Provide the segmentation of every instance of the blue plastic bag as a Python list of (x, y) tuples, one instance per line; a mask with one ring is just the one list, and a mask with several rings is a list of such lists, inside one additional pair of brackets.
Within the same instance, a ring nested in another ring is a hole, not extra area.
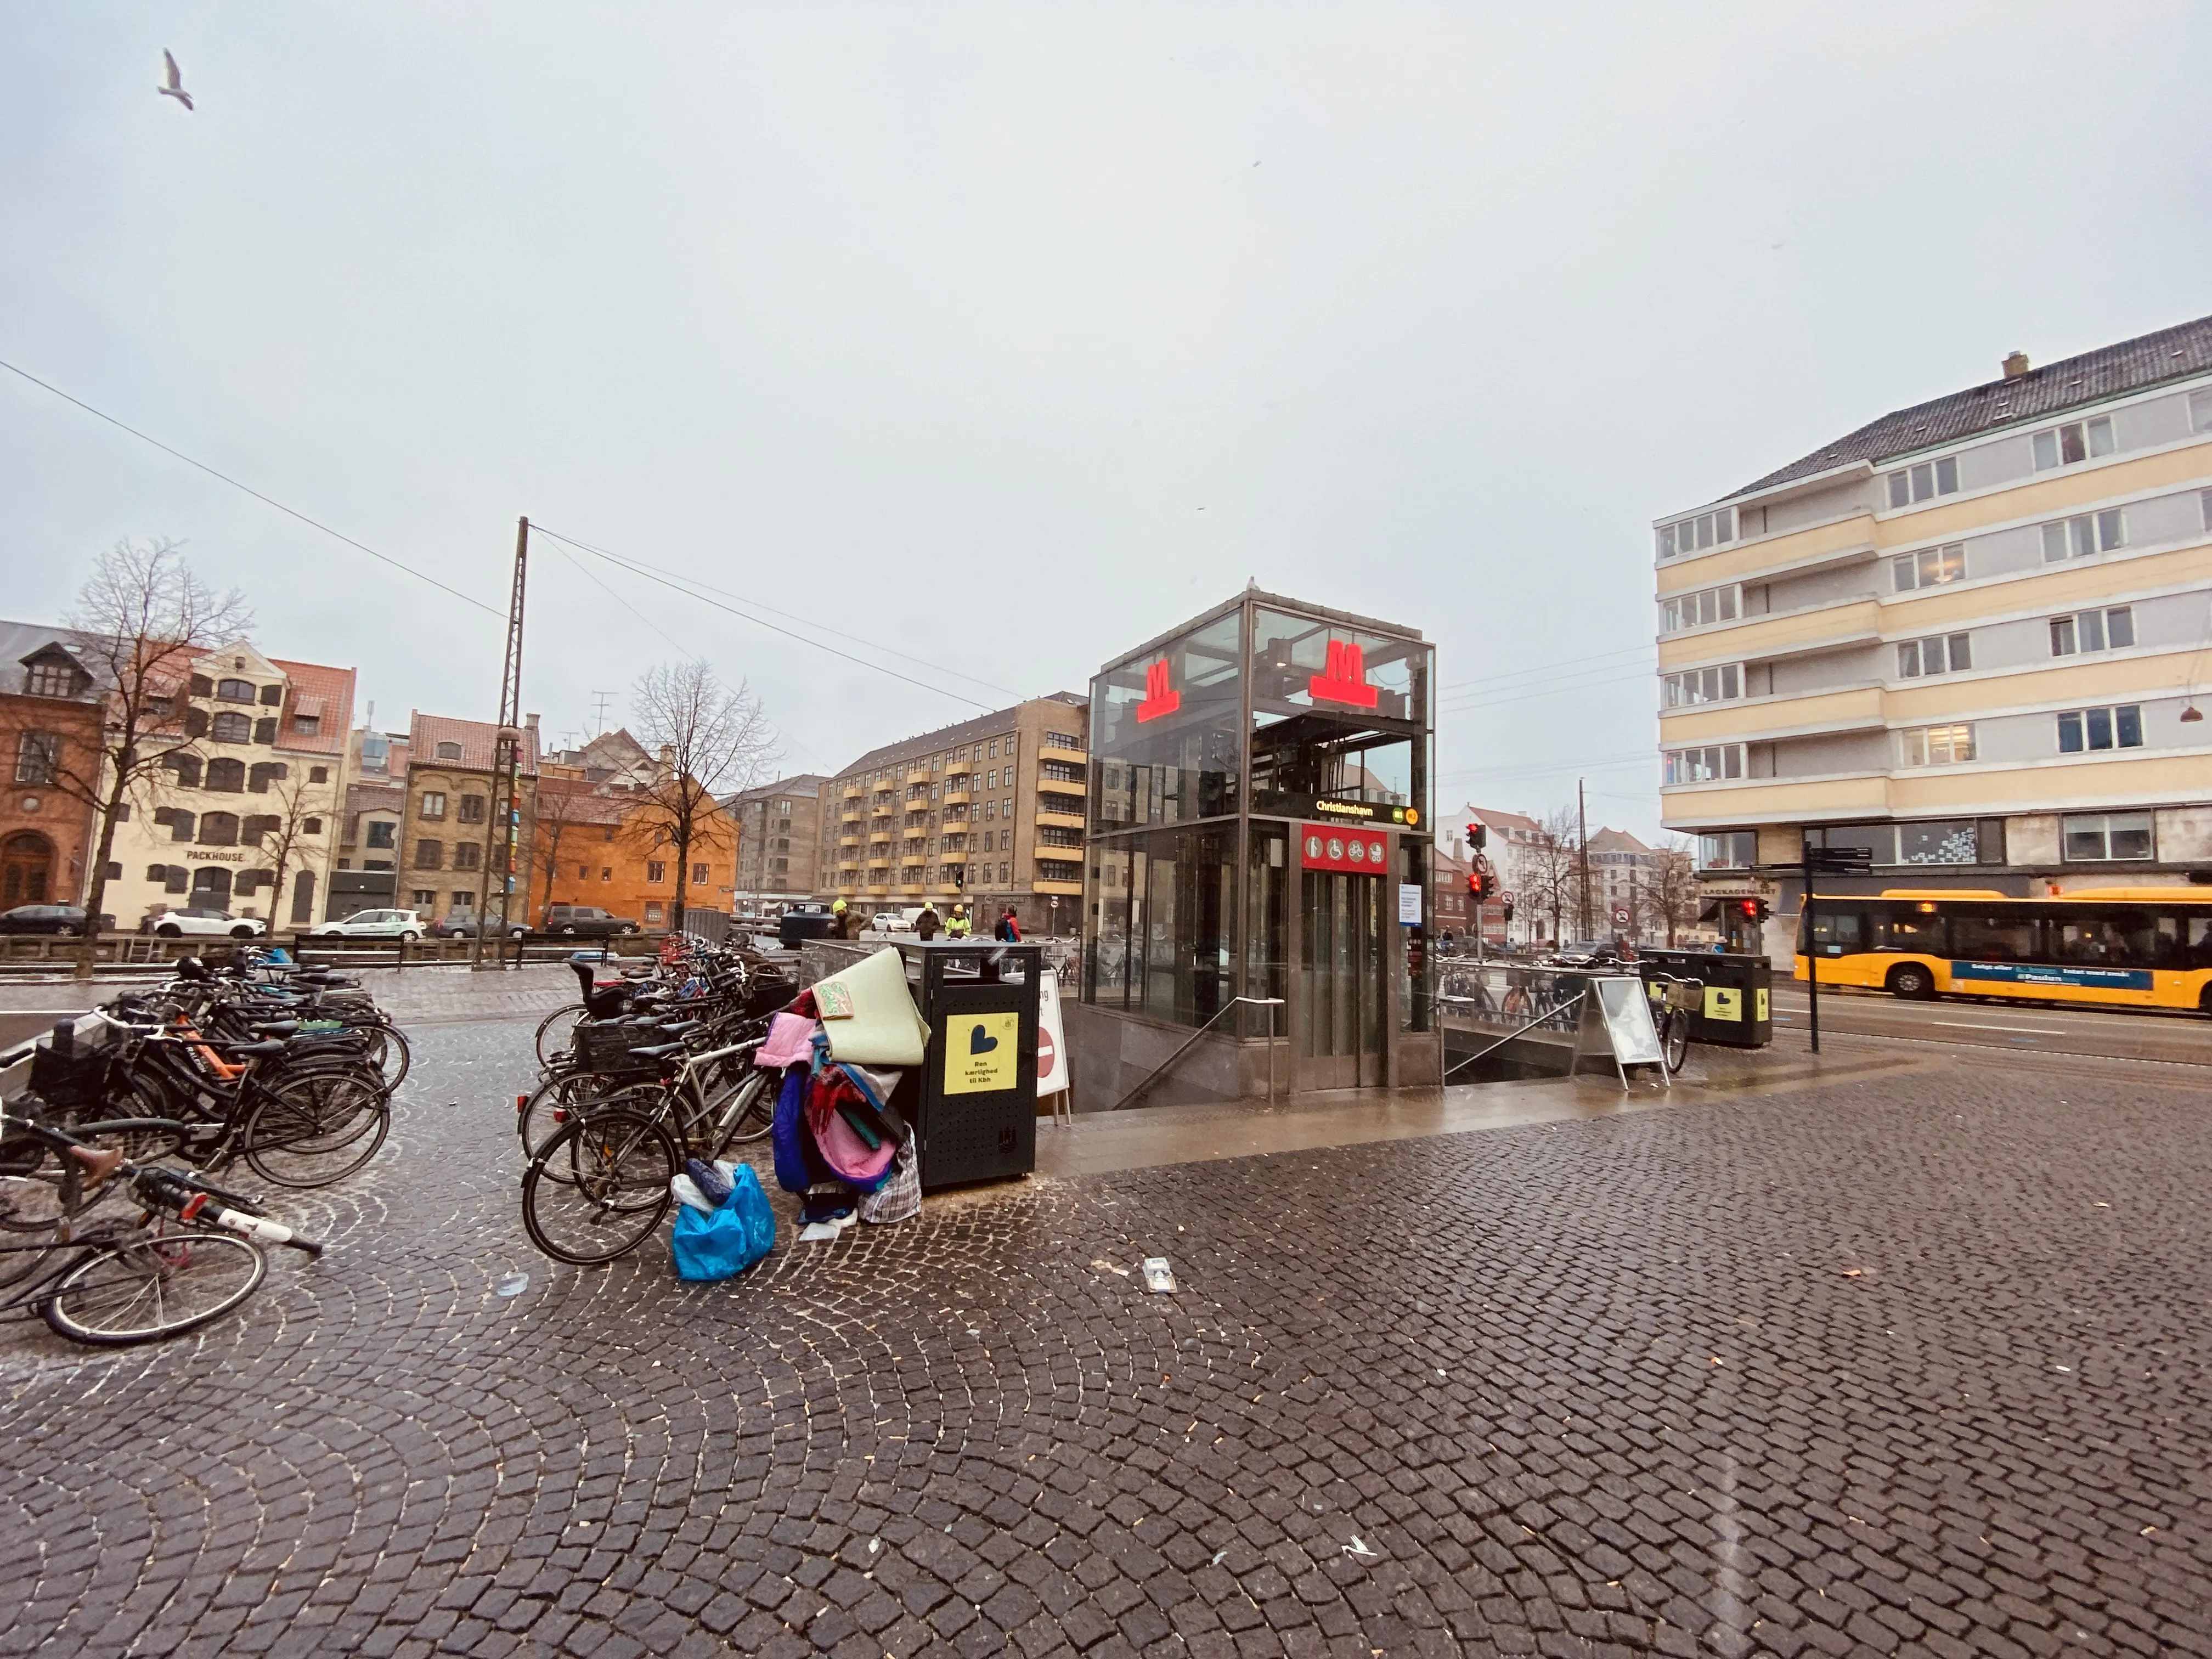
[(672, 1233), (672, 1249), (678, 1277), (690, 1282), (715, 1282), (732, 1278), (769, 1255), (774, 1247), (776, 1225), (773, 1211), (752, 1168), (738, 1165), (729, 1197), (710, 1213), (682, 1204)]

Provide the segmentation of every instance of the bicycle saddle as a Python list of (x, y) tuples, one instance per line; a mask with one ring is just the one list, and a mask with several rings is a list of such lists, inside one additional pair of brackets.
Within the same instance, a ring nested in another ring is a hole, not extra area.
[(289, 1019), (253, 1024), (253, 1028), (257, 1039), (264, 1040), (289, 1037), (299, 1030), (299, 1022)]
[(706, 1022), (699, 1020), (684, 1020), (663, 1024), (659, 1029), (664, 1035), (678, 1043), (706, 1030)]
[(673, 1042), (667, 1043), (632, 1048), (629, 1052), (632, 1058), (658, 1060), (684, 1052), (684, 1043)]
[(229, 1043), (222, 1045), (233, 1057), (258, 1059), (282, 1054), (289, 1046), (288, 1041), (280, 1037), (244, 1044)]
[(85, 1173), (87, 1188), (96, 1187), (107, 1180), (125, 1159), (121, 1149), (103, 1149), (87, 1146), (74, 1146), (69, 1149), (70, 1155)]

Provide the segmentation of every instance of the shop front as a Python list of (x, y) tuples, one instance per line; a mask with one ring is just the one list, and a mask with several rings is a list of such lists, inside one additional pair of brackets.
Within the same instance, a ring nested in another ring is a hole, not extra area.
[(1428, 942), (1431, 922), (1430, 799), (1433, 650), (1415, 630), (1252, 591), (1109, 664), (1091, 683), (1091, 772), (1080, 1003), (1068, 1011), (1079, 1109), (1434, 1081), (1441, 1066)]

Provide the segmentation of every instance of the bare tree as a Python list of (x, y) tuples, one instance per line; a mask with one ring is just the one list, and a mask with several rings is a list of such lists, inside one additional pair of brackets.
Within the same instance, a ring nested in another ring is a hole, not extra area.
[(100, 556), (66, 619), (76, 655), (92, 677), (104, 703), (100, 744), (82, 757), (72, 750), (58, 757), (48, 786), (93, 809), (98, 831), (84, 901), (88, 920), (77, 956), (76, 975), (89, 979), (96, 959), (98, 919), (102, 913), (117, 826), (135, 797), (147, 796), (157, 769), (191, 746), (188, 701), (192, 664), (216, 646), (236, 640), (252, 629), (252, 619), (240, 592), (217, 593), (185, 564), (179, 544), (166, 540), (143, 545), (125, 539)]
[(1644, 925), (1655, 931), (1663, 931), (1668, 946), (1676, 945), (1678, 931), (1695, 922), (1702, 905), (1692, 857), (1686, 842), (1670, 837), (1643, 868), (1638, 896)]
[(1537, 840), (1522, 849), (1521, 864), (1529, 909), (1539, 915), (1548, 914), (1552, 920), (1552, 937), (1555, 941), (1563, 937), (1563, 918), (1577, 903), (1582, 868), (1577, 812), (1571, 805), (1554, 810), (1541, 821)]
[(541, 776), (535, 794), (534, 831), (529, 869), (526, 872), (525, 896), (529, 875), (542, 874), (544, 884), (538, 927), (547, 928), (560, 864), (562, 843), (568, 829), (599, 820), (585, 804), (595, 799), (592, 787), (584, 781)]
[(310, 833), (307, 826), (331, 809), (322, 802), (322, 793), (307, 781), (306, 771), (285, 768), (285, 775), (271, 781), (268, 788), (270, 810), (245, 818), (240, 838), (245, 844), (263, 849), (270, 860), (264, 869), (272, 890), (269, 908), (268, 931), (272, 939), (282, 919), (278, 912), (284, 900), (286, 877)]
[(759, 784), (779, 757), (772, 731), (758, 702), (742, 681), (735, 689), (724, 685), (709, 665), (696, 662), (659, 665), (640, 678), (631, 698), (641, 742), (659, 753), (652, 782), (641, 792), (640, 805), (630, 820), (631, 832), (673, 848), (677, 866), (675, 896), (670, 920), (672, 932), (684, 927), (693, 854), (727, 844), (734, 865), (737, 834), (719, 799)]

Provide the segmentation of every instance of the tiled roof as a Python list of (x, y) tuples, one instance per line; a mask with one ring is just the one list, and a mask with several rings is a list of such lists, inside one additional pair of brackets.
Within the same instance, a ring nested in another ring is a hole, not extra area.
[(1521, 814), (1468, 805), (1462, 809), (1462, 819), (1473, 818), (1479, 820), (1492, 830), (1517, 830), (1526, 832), (1540, 832), (1541, 826), (1537, 820)]
[(1654, 850), (1629, 833), (1605, 827), (1590, 836), (1588, 843), (1589, 850), (1594, 853), (1650, 854)]
[(823, 775), (808, 774), (787, 777), (722, 798), (722, 805), (726, 808), (733, 808), (740, 803), (786, 795), (800, 798), (818, 798), (821, 786), (830, 781)]
[(635, 796), (614, 796), (603, 793), (584, 780), (548, 777), (540, 779), (535, 795), (539, 823), (618, 825), (639, 805)]
[(2051, 418), (2063, 412), (2174, 380), (2212, 371), (2212, 317), (2205, 317), (2036, 368), (2018, 378), (1999, 380), (1885, 415), (1820, 450), (1753, 482), (1733, 494), (1744, 495), (1863, 460), (1873, 463), (2013, 425)]
[[(356, 676), (356, 670), (270, 658), (270, 664), (285, 675), (289, 687), (276, 746), (289, 751), (339, 755), (346, 751), (350, 738), (351, 714)], [(319, 730), (312, 736), (298, 734), (292, 729), (295, 714), (313, 712), (318, 716)]]
[[(411, 714), (409, 738), (410, 768), (456, 765), (466, 769), (489, 772), (495, 763), (498, 727), (495, 723), (429, 715), (416, 712)], [(520, 769), (523, 775), (537, 776), (538, 758), (538, 733), (533, 728), (523, 728)], [(460, 759), (440, 762), (436, 746), (442, 742), (457, 743), (460, 748)]]
[(376, 781), (364, 781), (348, 785), (347, 811), (354, 813), (383, 811), (400, 813), (404, 810), (406, 793), (404, 786)]
[[(868, 751), (847, 768), (841, 775), (889, 766), (920, 756), (930, 755), (945, 748), (1002, 734), (1026, 702)], [(1083, 695), (1062, 691), (1028, 702), (1057, 702), (1079, 711), (1088, 711), (1088, 698)]]
[[(55, 625), (0, 620), (0, 668), (7, 677), (0, 681), (0, 690), (13, 693), (22, 691), (24, 683), (17, 672), (25, 660), (49, 646), (59, 645), (91, 678), (95, 688), (106, 677), (97, 653), (84, 650), (81, 636), (73, 630)], [(86, 701), (93, 695), (88, 688)]]

